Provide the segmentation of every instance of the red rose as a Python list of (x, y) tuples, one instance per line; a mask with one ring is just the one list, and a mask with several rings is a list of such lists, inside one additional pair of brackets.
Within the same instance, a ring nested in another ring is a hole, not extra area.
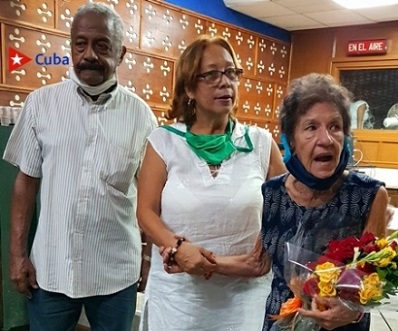
[(368, 244), (362, 248), (363, 252), (367, 254), (371, 253), (372, 252), (378, 252), (380, 250), (379, 246), (375, 245), (377, 244), (370, 243)]
[(315, 296), (314, 295), (319, 293), (318, 282), (319, 282), (318, 278), (314, 277), (311, 277), (304, 283), (303, 290), (305, 294), (311, 297)]
[(396, 241), (392, 241), (390, 245), (389, 246), (394, 250), (396, 250), (396, 248), (398, 244)]
[(351, 261), (353, 259), (354, 253), (354, 248), (360, 246), (359, 240), (357, 238), (353, 237), (348, 237), (348, 238), (338, 241), (331, 241), (328, 246), (328, 252), (324, 255), (334, 259), (336, 260), (334, 261), (338, 261), (343, 263), (347, 261)]
[(361, 265), (357, 265), (357, 269), (362, 272), (368, 274), (372, 274), (370, 273), (376, 272), (376, 268), (375, 266), (367, 262), (363, 264), (365, 265), (359, 266)]
[(369, 232), (364, 232), (366, 233), (363, 233), (359, 241), (360, 241), (360, 247), (364, 246), (370, 243), (374, 243), (376, 239), (376, 238), (373, 234)]

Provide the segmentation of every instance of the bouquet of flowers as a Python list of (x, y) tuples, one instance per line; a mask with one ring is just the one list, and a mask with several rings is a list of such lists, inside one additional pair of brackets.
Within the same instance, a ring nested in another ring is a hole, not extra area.
[(382, 304), (382, 300), (398, 292), (398, 230), (385, 238), (376, 238), (372, 233), (364, 233), (361, 238), (349, 237), (342, 240), (337, 240), (329, 242), (326, 252), (320, 256), (314, 254), (287, 242), (287, 258), (290, 264), (289, 273), (290, 281), (289, 285), (295, 297), (282, 304), (279, 315), (270, 316), (276, 321), (272, 330), (319, 330), (320, 326), (316, 325), (311, 319), (305, 318), (297, 313), (298, 309), (302, 307), (309, 309), (312, 297), (316, 294), (321, 297), (338, 298), (346, 305), (359, 311), (365, 311), (375, 306)]

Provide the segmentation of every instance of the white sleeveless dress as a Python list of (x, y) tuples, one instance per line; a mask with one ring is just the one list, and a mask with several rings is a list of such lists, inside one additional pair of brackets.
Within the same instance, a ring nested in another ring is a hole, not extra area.
[[(174, 232), (185, 237), (192, 242), (213, 252), (217, 255), (236, 255), (251, 252), (260, 231), (263, 201), (261, 191), (261, 184), (265, 181), (269, 163), (272, 137), (266, 130), (250, 126), (249, 133), (254, 149), (251, 153), (236, 152), (227, 160), (223, 162), (216, 178), (212, 177), (206, 162), (199, 158), (188, 146), (184, 138), (163, 128), (156, 128), (149, 137), (149, 141), (166, 165), (168, 177), (162, 193), (161, 217), (165, 224)], [(265, 311), (266, 298), (269, 292), (269, 276), (249, 279), (215, 275), (209, 280), (183, 273), (169, 275), (163, 269), (162, 261), (157, 247), (153, 247), (152, 260), (141, 317), (140, 331), (256, 331), (262, 328)], [(247, 147), (244, 137), (245, 126), (237, 122), (232, 137), (235, 145)], [(172, 126), (181, 131), (186, 131), (185, 124), (177, 123)]]

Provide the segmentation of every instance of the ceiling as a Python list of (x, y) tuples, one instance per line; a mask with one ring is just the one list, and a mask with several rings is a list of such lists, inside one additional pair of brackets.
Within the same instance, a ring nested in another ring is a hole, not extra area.
[(393, 21), (398, 20), (398, 5), (393, 5), (376, 8), (370, 8), (350, 10), (344, 8), (331, 0), (223, 0), (226, 6), (241, 13), (284, 29), (289, 31), (343, 26), (368, 24), (387, 21)]

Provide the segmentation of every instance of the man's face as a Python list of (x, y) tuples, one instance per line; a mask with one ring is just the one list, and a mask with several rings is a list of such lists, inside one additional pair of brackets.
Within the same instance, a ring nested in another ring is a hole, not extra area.
[(71, 31), (72, 49), (72, 60), (75, 72), (78, 78), (84, 83), (91, 86), (95, 86), (104, 82), (115, 72), (116, 68), (120, 63), (124, 55), (126, 50), (124, 46), (120, 49), (115, 48), (115, 41), (114, 32), (111, 24), (104, 15), (93, 13), (88, 13), (78, 16), (73, 22)]

